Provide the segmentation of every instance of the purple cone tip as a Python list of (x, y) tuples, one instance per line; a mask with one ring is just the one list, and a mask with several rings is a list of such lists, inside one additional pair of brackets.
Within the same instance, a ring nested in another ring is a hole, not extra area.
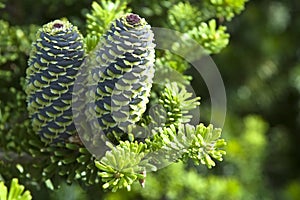
[(139, 23), (141, 19), (138, 15), (134, 14), (129, 14), (128, 16), (127, 14), (126, 20), (129, 24), (134, 25)]
[(63, 24), (59, 23), (55, 23), (54, 25), (53, 23), (53, 28), (62, 28), (63, 26)]

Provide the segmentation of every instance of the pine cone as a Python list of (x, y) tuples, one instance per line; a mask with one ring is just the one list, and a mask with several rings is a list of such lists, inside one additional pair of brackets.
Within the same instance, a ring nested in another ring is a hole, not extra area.
[(66, 20), (56, 20), (44, 25), (37, 33), (37, 39), (33, 44), (28, 63), (26, 82), (26, 90), (29, 115), (32, 120), (33, 130), (40, 135), (43, 141), (47, 143), (56, 142), (60, 140), (64, 140), (76, 132), (72, 119), (72, 111), (71, 107), (72, 99), (72, 91), (75, 78), (84, 58), (83, 38), (76, 27)]
[(155, 70), (154, 69), (155, 53), (153, 40), (154, 35), (149, 24), (142, 18), (135, 14), (129, 13), (116, 20), (112, 23), (110, 28), (102, 38), (96, 49), (91, 57), (92, 66), (88, 80), (88, 86), (96, 89), (87, 92), (87, 98), (91, 99), (91, 103), (87, 106), (86, 114), (92, 125), (92, 130), (98, 130), (99, 126), (104, 133), (112, 140), (119, 140), (126, 132), (128, 126), (135, 123), (140, 120), (142, 115), (146, 109), (146, 105), (149, 101), (149, 97)]

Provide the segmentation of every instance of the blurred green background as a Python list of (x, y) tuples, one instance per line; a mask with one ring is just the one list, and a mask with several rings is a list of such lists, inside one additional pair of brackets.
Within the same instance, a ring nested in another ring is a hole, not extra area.
[[(122, 191), (114, 193), (106, 193), (101, 190), (101, 185), (87, 188), (81, 188), (76, 185), (69, 186), (65, 185), (57, 191), (51, 191), (42, 186), (38, 189), (30, 188), (34, 199), (105, 199), (109, 200), (128, 199), (171, 200), (185, 199), (190, 200), (207, 199), (211, 200), (224, 199), (280, 199), (295, 200), (300, 199), (300, 64), (300, 2), (295, 0), (251, 0), (246, 5), (246, 9), (230, 22), (225, 23), (231, 36), (229, 45), (221, 53), (212, 56), (220, 71), (226, 88), (227, 98), (227, 116), (222, 136), (228, 141), (227, 154), (223, 162), (217, 163), (217, 167), (207, 170), (205, 166), (196, 167), (192, 163), (187, 166), (179, 163), (174, 164), (155, 173), (148, 174), (146, 188), (142, 189), (137, 183), (130, 192)], [(10, 48), (0, 50), (1, 55), (0, 60), (0, 97), (13, 104), (17, 102), (16, 97), (17, 90), (21, 91), (20, 78), (25, 76), (26, 63), (30, 46), (29, 40), (23, 40), (24, 34), (28, 38), (34, 38), (36, 28), (54, 19), (66, 17), (80, 28), (83, 33), (85, 29), (85, 14), (89, 11), (92, 1), (88, 0), (21, 0), (2, 0), (7, 6), (0, 10), (0, 18), (10, 23), (1, 23), (0, 32), (0, 47), (6, 46)], [(146, 18), (151, 26), (162, 26), (167, 18), (167, 9), (180, 1), (174, 0), (167, 1), (154, 0), (148, 1), (134, 0), (129, 5), (133, 11)], [(194, 76), (193, 81), (193, 87), (201, 98), (202, 120), (208, 124), (209, 94), (200, 77)], [(3, 44), (5, 35), (15, 38), (11, 44)], [(4, 118), (11, 110), (6, 110), (0, 117)], [(197, 0), (190, 0), (191, 4), (197, 3)], [(191, 69), (189, 73), (194, 74)], [(10, 29), (5, 28), (10, 25)]]

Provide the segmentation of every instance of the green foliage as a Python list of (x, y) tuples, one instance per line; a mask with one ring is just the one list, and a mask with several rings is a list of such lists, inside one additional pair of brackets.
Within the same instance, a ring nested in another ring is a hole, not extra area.
[(36, 135), (32, 130), (28, 134), (30, 139), (22, 144), (28, 148), (25, 150), (28, 154), (32, 156), (32, 160), (35, 160), (35, 165), (29, 165), (25, 162), (23, 166), (26, 171), (28, 176), (33, 180), (39, 182), (43, 182), (47, 181), (47, 187), (54, 188), (59, 188), (62, 179), (65, 179), (68, 184), (75, 183), (73, 182), (77, 181), (83, 185), (90, 185), (95, 184), (99, 182), (98, 175), (97, 176), (98, 171), (94, 164), (94, 158), (86, 148), (78, 144), (70, 143), (67, 142), (63, 143), (59, 143), (46, 146), (41, 141), (38, 135)]
[[(219, 17), (227, 17), (227, 19), (231, 19), (234, 16), (235, 12), (238, 13), (244, 9), (244, 5), (245, 1), (233, 1), (229, 2), (220, 0), (222, 1), (211, 1), (212, 6), (207, 5), (200, 9), (194, 6), (189, 3), (183, 3), (181, 2), (171, 8), (168, 14), (168, 20), (170, 27), (176, 30), (186, 34), (190, 36), (199, 43), (204, 49), (206, 53), (211, 54), (215, 54), (220, 52), (224, 48), (228, 45), (229, 41), (229, 35), (226, 31), (226, 27), (221, 25), (217, 26), (216, 20), (210, 18)], [(211, 8), (216, 9), (222, 12), (229, 8), (229, 12), (222, 13), (216, 12), (214, 16), (212, 10), (208, 10)], [(208, 17), (205, 13), (208, 11), (212, 15)], [(224, 7), (223, 3), (229, 6), (228, 7)], [(222, 8), (218, 8), (219, 5)]]
[[(141, 199), (154, 200), (169, 199), (173, 200), (188, 199), (192, 200), (197, 199), (203, 200), (210, 199), (214, 200), (231, 199), (246, 199), (250, 200), (261, 199), (272, 199), (270, 194), (267, 190), (265, 180), (261, 179), (263, 172), (262, 160), (266, 152), (266, 134), (267, 126), (266, 122), (257, 116), (248, 116), (243, 119), (243, 123), (238, 126), (235, 125), (239, 120), (227, 123), (233, 127), (227, 126), (224, 129), (228, 142), (226, 149), (227, 155), (225, 160), (220, 164), (222, 167), (222, 173), (216, 169), (204, 170), (201, 166), (197, 167), (191, 165), (188, 167), (181, 162), (173, 164), (155, 173), (149, 174), (147, 178), (146, 187), (141, 191), (139, 186), (133, 184), (132, 191), (130, 194), (119, 191), (113, 194), (107, 194), (107, 199), (112, 199), (116, 200), (123, 199)], [(294, 183), (287, 191), (292, 193), (296, 191), (297, 185)], [(204, 127), (200, 125), (205, 131), (213, 127)], [(231, 120), (236, 119), (230, 116)], [(171, 130), (166, 134), (170, 135)], [(175, 156), (171, 154), (171, 158)], [(246, 154), (246, 157), (241, 156)], [(217, 132), (219, 130), (213, 129)]]
[(229, 21), (237, 14), (239, 14), (244, 10), (245, 6), (245, 3), (249, 0), (206, 0), (205, 3), (205, 4), (210, 12), (214, 14), (217, 18), (224, 18)]
[(291, 200), (297, 200), (300, 196), (300, 185), (299, 181), (290, 181), (292, 182), (288, 184), (285, 189), (284, 194), (284, 199)]
[(299, 24), (299, 13), (292, 11), (299, 8), (299, 4), (289, 0), (287, 1), (249, 1), (246, 10), (232, 29), (234, 35), (231, 39), (230, 48), (226, 48), (223, 54), (219, 54), (216, 63), (228, 66), (222, 70), (223, 78), (228, 81), (227, 90), (228, 97), (231, 113), (235, 113), (238, 117), (247, 113), (256, 113), (263, 117), (270, 125), (267, 136), (266, 156), (262, 163), (264, 170), (264, 174), (261, 178), (268, 181), (268, 185), (275, 196), (274, 198), (287, 199), (282, 196), (282, 191), (286, 186), (296, 179), (299, 183), (299, 158), (298, 143), (300, 136), (298, 133), (300, 129), (299, 122), (299, 93), (298, 89), (299, 65), (299, 60), (295, 53), (298, 47)]
[(200, 10), (197, 7), (193, 6), (188, 2), (185, 3), (181, 2), (176, 5), (175, 5), (169, 10), (168, 15), (168, 23), (169, 21), (171, 27), (180, 32), (184, 33), (192, 29), (196, 26), (202, 21), (201, 14)]
[(166, 119), (165, 126), (169, 126), (173, 124), (176, 128), (180, 124), (189, 123), (192, 117), (194, 117), (188, 112), (196, 108), (200, 105), (199, 101), (201, 97), (192, 97), (192, 93), (187, 91), (184, 85), (177, 84), (176, 82), (166, 83), (164, 90), (159, 98), (159, 102), (162, 106), (164, 109), (165, 114), (166, 112)]
[(115, 192), (119, 189), (126, 188), (130, 190), (132, 183), (137, 180), (141, 180), (145, 179), (145, 175), (142, 173), (150, 169), (155, 170), (155, 166), (151, 166), (148, 162), (150, 162), (144, 157), (147, 153), (147, 147), (145, 143), (131, 142), (127, 141), (123, 142), (121, 141), (119, 145), (115, 146), (110, 144), (111, 151), (107, 151), (104, 157), (102, 157), (100, 161), (95, 161), (96, 167), (103, 171), (98, 174), (102, 177), (102, 181), (104, 182), (103, 187), (105, 189), (109, 189)]
[[(101, 170), (95, 167), (95, 160), (87, 150), (78, 144), (45, 147), (38, 136), (31, 129), (26, 108), (26, 97), (23, 91), (25, 72), (31, 42), (35, 40), (36, 28), (55, 18), (66, 17), (80, 28), (82, 33), (88, 33), (85, 13), (92, 15), (94, 9), (88, 11), (90, 1), (70, 0), (39, 1), (31, 0), (5, 0), (0, 2), (0, 37), (0, 170), (1, 178), (7, 181), (17, 176), (22, 183), (33, 188), (32, 195), (35, 199), (47, 199), (50, 193), (52, 199), (131, 199), (189, 199), (299, 199), (299, 151), (298, 146), (300, 125), (299, 120), (299, 56), (297, 52), (299, 36), (299, 6), (296, 1), (249, 1), (246, 11), (242, 16), (230, 23), (226, 23), (242, 10), (246, 1), (214, 1), (210, 0), (200, 1), (157, 0), (145, 1), (132, 0), (127, 7), (145, 18), (153, 26), (163, 26), (193, 35), (203, 47), (203, 37), (198, 32), (207, 33), (210, 39), (209, 21), (216, 20), (216, 30), (221, 26), (226, 26), (231, 35), (228, 48), (215, 48), (206, 50), (213, 53), (222, 49), (219, 54), (213, 56), (225, 82), (228, 100), (228, 111), (223, 135), (228, 142), (226, 159), (208, 172), (201, 164), (198, 168), (181, 163), (177, 163), (153, 173), (147, 173), (146, 187), (142, 189), (138, 184), (132, 183), (132, 193), (120, 191), (102, 194), (101, 185)], [(178, 56), (165, 52), (157, 54), (155, 67), (157, 72), (171, 75), (174, 70), (179, 71), (176, 81), (189, 85), (191, 80), (187, 73), (192, 73), (188, 63)], [(149, 124), (150, 131), (155, 131), (149, 138), (157, 142), (147, 143), (147, 149), (159, 149), (165, 144), (157, 132), (161, 123), (151, 124), (153, 116), (150, 107), (158, 102), (165, 88), (154, 86), (151, 90), (152, 95), (148, 106), (150, 111), (144, 114), (138, 124), (145, 128)], [(199, 77), (193, 77), (194, 90), (202, 97), (201, 117), (208, 118), (205, 113), (208, 102), (204, 85), (199, 83)], [(86, 45), (86, 51), (91, 52), (97, 45), (100, 36), (89, 34), (84, 38)], [(257, 113), (269, 123), (269, 129), (259, 116), (243, 118), (250, 113)], [(93, 185), (84, 188), (79, 195), (77, 183), (81, 185)], [(44, 186), (45, 182), (56, 191), (45, 191)], [(103, 18), (96, 23), (106, 24), (110, 21)], [(211, 39), (205, 43), (217, 44), (217, 40)], [(201, 23), (205, 23), (207, 27), (199, 29)], [(63, 184), (66, 179), (71, 186)], [(104, 1), (113, 4), (118, 1)], [(130, 143), (135, 143), (134, 139), (130, 139)], [(78, 172), (73, 176), (74, 168)], [(157, 109), (155, 115), (161, 114)], [(163, 79), (162, 84), (169, 82)], [(57, 190), (60, 184), (62, 189)], [(92, 29), (99, 28), (95, 25)], [(267, 134), (262, 133), (267, 130)]]
[(146, 143), (137, 142), (121, 141), (119, 145), (115, 146), (108, 144), (111, 150), (106, 152), (105, 156), (99, 161), (95, 160), (96, 167), (102, 171), (99, 174), (104, 182), (103, 189), (109, 188), (113, 191), (123, 188), (127, 188), (129, 190), (132, 183), (136, 180), (143, 180), (145, 171), (156, 171), (154, 163), (158, 164), (166, 161), (171, 162), (181, 160), (185, 162), (190, 158), (198, 165), (201, 164), (205, 165), (209, 168), (216, 165), (212, 158), (222, 161), (222, 156), (226, 153), (223, 149), (226, 144), (224, 140), (220, 139), (221, 133), (221, 129), (213, 129), (212, 125), (206, 127), (202, 124), (196, 126), (180, 124), (177, 131), (173, 125), (169, 128), (160, 129), (155, 133), (153, 133), (153, 139), (146, 139)]
[[(118, 145), (115, 147), (111, 146), (111, 150), (107, 151), (104, 157), (99, 160), (95, 159), (85, 148), (81, 147), (81, 141), (75, 137), (68, 141), (58, 142), (44, 146), (39, 140), (37, 136), (28, 127), (29, 131), (28, 137), (31, 137), (27, 142), (23, 142), (21, 146), (28, 147), (25, 151), (32, 155), (33, 159), (39, 157), (44, 161), (33, 166), (42, 174), (37, 174), (31, 169), (29, 173), (34, 180), (47, 182), (48, 187), (55, 188), (59, 186), (60, 177), (64, 177), (69, 184), (76, 180), (88, 185), (98, 183), (100, 177), (104, 183), (103, 188), (115, 191), (122, 188), (130, 189), (131, 184), (135, 181), (145, 179), (143, 174), (145, 170), (155, 170), (155, 168), (151, 163), (152, 157), (145, 159), (147, 153), (162, 149), (163, 150), (168, 148), (169, 142), (165, 141), (165, 137), (169, 137), (169, 141), (173, 142), (177, 136), (181, 137), (181, 140), (176, 141), (177, 148), (185, 146), (187, 153), (180, 151), (182, 158), (185, 162), (189, 157), (194, 159), (196, 163), (206, 163), (209, 168), (215, 163), (209, 158), (208, 154), (216, 159), (220, 159), (221, 154), (216, 153), (214, 148), (219, 148), (221, 145), (209, 148), (203, 147), (206, 149), (202, 156), (198, 156), (195, 150), (199, 148), (199, 141), (196, 141), (202, 139), (214, 146), (214, 140), (221, 136), (214, 133), (213, 139), (209, 138), (204, 138), (199, 135), (198, 139), (190, 139), (194, 133), (191, 127), (187, 133), (180, 130), (181, 124), (190, 122), (192, 116), (189, 112), (198, 106), (200, 97), (192, 97), (192, 93), (187, 92), (184, 85), (174, 82), (165, 84), (165, 88), (157, 88), (162, 91), (158, 98), (158, 102), (167, 114), (165, 125), (159, 123), (160, 128), (171, 126), (174, 132), (168, 136), (163, 133), (157, 134), (148, 147), (145, 143), (138, 143), (132, 139), (131, 142), (117, 139)], [(60, 30), (61, 26), (69, 26), (60, 21), (55, 21), (50, 23), (50, 29), (47, 24), (42, 31), (52, 34), (61, 34)], [(49, 58), (40, 50), (45, 47), (45, 41), (37, 39), (36, 47), (32, 52), (33, 56), (38, 55), (42, 56), (38, 63)], [(27, 86), (26, 90), (28, 94), (33, 95), (34, 93), (28, 91), (31, 87)], [(132, 134), (135, 135), (135, 129), (132, 129)], [(145, 87), (149, 93), (150, 87)], [(204, 128), (201, 132), (201, 134), (205, 134)], [(26, 164), (22, 166), (28, 170)], [(178, 131), (173, 127), (179, 127)], [(183, 137), (187, 134), (187, 140)], [(100, 42), (100, 44), (98, 50), (102, 47)], [(29, 70), (29, 75), (33, 72)], [(91, 55), (90, 59), (95, 58)], [(39, 65), (41, 69), (45, 68)], [(91, 65), (92, 68), (97, 65)]]
[(24, 82), (24, 74), (26, 66), (26, 57), (29, 53), (30, 49), (30, 45), (34, 38), (37, 27), (33, 25), (28, 25), (27, 27), (11, 26), (5, 20), (0, 20), (0, 66), (0, 78), (1, 82), (0, 93), (0, 111), (1, 115), (0, 120), (0, 145), (2, 149), (21, 152), (22, 150), (19, 139), (22, 134), (28, 125), (24, 121), (27, 117), (27, 112), (25, 102), (26, 97), (21, 86)]
[(85, 200), (83, 199), (88, 199), (88, 198), (82, 187), (81, 187), (77, 184), (67, 185), (69, 184), (62, 184), (60, 188), (56, 190), (52, 191), (51, 191), (50, 195), (51, 199), (60, 200), (76, 200), (80, 199)]
[[(179, 56), (175, 55), (168, 51), (165, 51), (163, 56), (161, 56), (157, 58), (155, 63), (156, 69), (160, 75), (164, 74), (165, 75), (169, 73), (173, 73), (170, 71), (173, 69), (177, 71), (179, 76), (181, 76), (180, 75), (184, 77), (183, 73), (189, 68), (189, 64), (183, 59)], [(189, 80), (189, 78), (187, 77), (183, 78)]]
[[(154, 147), (155, 149), (159, 149), (156, 154), (163, 154), (167, 156), (170, 161), (174, 161), (181, 160), (185, 162), (189, 159), (192, 159), (196, 165), (202, 164), (207, 166), (209, 168), (215, 166), (215, 162), (211, 159), (213, 158), (217, 160), (222, 161), (222, 156), (226, 153), (223, 149), (226, 143), (223, 139), (220, 139), (221, 133), (221, 129), (214, 129), (212, 125), (206, 127), (202, 124), (197, 125), (196, 127), (188, 124), (179, 124), (178, 130), (172, 125), (168, 128), (164, 128), (158, 131), (158, 133), (154, 135), (154, 141), (147, 141), (149, 145)], [(158, 143), (161, 146), (157, 146)]]
[(295, 66), (290, 72), (289, 75), (289, 80), (292, 86), (293, 87), (298, 91), (300, 91), (300, 65)]
[[(195, 199), (203, 200), (207, 199), (211, 199), (215, 200), (220, 199), (240, 199), (241, 196), (240, 193), (241, 186), (239, 185), (238, 181), (232, 178), (219, 177), (219, 178), (212, 175), (207, 177), (202, 176), (198, 174), (195, 170), (190, 169), (185, 171), (181, 164), (175, 164), (167, 168), (158, 175), (161, 177), (162, 183), (157, 182), (158, 181), (153, 179), (149, 180), (149, 187), (153, 185), (154, 186), (156, 181), (157, 188), (158, 187), (165, 184), (164, 190), (160, 190), (160, 196), (163, 192), (170, 199), (174, 200), (178, 200), (183, 198), (192, 200)], [(148, 189), (144, 194), (145, 199), (160, 199), (152, 195)], [(162, 172), (165, 172), (166, 176), (163, 176)]]
[(141, 191), (139, 186), (134, 186), (130, 194), (119, 191), (120, 192), (107, 194), (106, 197), (109, 200), (134, 199), (157, 200), (165, 199), (174, 200), (186, 199), (187, 200), (204, 200), (209, 199), (213, 200), (232, 199), (242, 199), (242, 192), (243, 186), (239, 183), (238, 179), (230, 177), (224, 177), (212, 175), (205, 176), (200, 174), (194, 169), (185, 169), (185, 165), (181, 163), (175, 163), (167, 167), (150, 176), (147, 178), (146, 187)]
[[(127, 13), (131, 11), (127, 6), (127, 5), (129, 1), (125, 0), (116, 0), (115, 2), (107, 0), (103, 0), (105, 1), (100, 1), (100, 4), (94, 1), (92, 4), (92, 8), (91, 13), (86, 14), (87, 23), (86, 21), (87, 27), (86, 25), (87, 31), (87, 50), (88, 52), (94, 48), (98, 42), (100, 37), (109, 29), (111, 22), (125, 14), (127, 11)], [(90, 41), (92, 38), (92, 40), (96, 39), (97, 37), (97, 42), (91, 43)]]
[(187, 124), (187, 125), (179, 127), (178, 134), (175, 140), (175, 144), (170, 146), (170, 148), (174, 148), (179, 151), (183, 147), (180, 145), (184, 145), (182, 157), (182, 160), (186, 160), (190, 158), (193, 160), (196, 165), (205, 164), (209, 168), (215, 166), (215, 162), (211, 159), (213, 158), (219, 161), (223, 160), (222, 156), (227, 153), (222, 149), (226, 144), (225, 139), (220, 139), (221, 135), (221, 129), (214, 129), (212, 125), (206, 127), (202, 124), (198, 125), (195, 127)]
[(0, 200), (17, 200), (15, 199), (24, 200), (31, 200), (32, 198), (32, 197), (29, 191), (24, 189), (26, 188), (24, 186), (19, 184), (18, 181), (19, 180), (15, 178), (13, 179), (12, 179), (10, 187), (8, 192), (7, 188), (4, 184), (4, 182), (0, 182)]
[(34, 33), (32, 32), (36, 30), (36, 26), (29, 26), (28, 29), (24, 29), (19, 27), (11, 26), (10, 26), (8, 22), (3, 20), (0, 20), (0, 39), (1, 37), (0, 46), (0, 64), (5, 64), (5, 63), (14, 61), (19, 58), (20, 54), (29, 54), (30, 46), (31, 42), (34, 37)]
[(7, 91), (9, 95), (6, 96), (6, 99), (1, 100), (0, 103), (1, 116), (0, 121), (0, 128), (1, 134), (6, 135), (0, 138), (0, 144), (2, 148), (8, 151), (11, 150), (11, 151), (22, 152), (21, 140), (18, 139), (22, 137), (22, 133), (26, 132), (29, 122), (28, 121), (23, 120), (27, 118), (27, 112), (26, 107), (24, 102), (25, 102), (26, 97), (23, 91), (18, 90), (14, 87), (10, 86), (12, 87), (6, 88), (1, 88), (0, 93), (1, 91), (4, 95)]
[[(254, 116), (248, 116), (243, 119), (243, 123), (240, 128), (234, 127), (231, 128), (227, 127), (227, 130), (238, 135), (227, 139), (230, 140), (226, 149), (228, 155), (227, 158), (229, 163), (231, 163), (226, 166), (229, 168), (236, 168), (234, 176), (239, 177), (239, 181), (240, 181), (244, 188), (243, 195), (251, 199), (257, 199), (261, 198), (260, 195), (264, 195), (265, 198), (268, 199), (269, 195), (264, 189), (261, 185), (263, 184), (261, 177), (263, 173), (263, 169), (262, 162), (266, 156), (267, 142), (266, 133), (268, 126), (264, 120), (261, 117), (253, 115)], [(232, 116), (231, 120), (235, 119)], [(235, 131), (232, 129), (236, 129)]]
[[(158, 81), (161, 85), (173, 82), (177, 82), (178, 84), (189, 85), (191, 80), (192, 80), (192, 76), (185, 74), (185, 73), (190, 67), (189, 63), (181, 57), (167, 50), (162, 53), (158, 52), (157, 55), (155, 63), (155, 73), (154, 80), (158, 80)], [(156, 89), (153, 89), (152, 92), (157, 91)], [(161, 86), (159, 90), (163, 90)], [(169, 75), (172, 74), (172, 76)]]
[(199, 27), (194, 27), (189, 33), (193, 39), (194, 39), (201, 44), (201, 45), (208, 54), (217, 53), (218, 53), (229, 44), (229, 34), (225, 32), (227, 27), (223, 26), (219, 26), (218, 28), (215, 20), (210, 20), (208, 23), (202, 22)]
[(99, 41), (99, 37), (98, 36), (89, 34), (90, 35), (87, 35), (84, 39), (85, 49), (87, 53), (92, 51), (97, 45)]
[(166, 16), (167, 12), (166, 11), (175, 4), (179, 2), (179, 0), (153, 0), (151, 1), (131, 1), (130, 6), (133, 10), (141, 15), (146, 17), (148, 19), (152, 19), (150, 20), (154, 22), (152, 24), (156, 26), (160, 26), (164, 23), (163, 21), (168, 18)]
[[(52, 141), (57, 139), (59, 129), (65, 129), (70, 121), (59, 123), (60, 128), (50, 127), (49, 131), (54, 131), (56, 137), (45, 139), (47, 143), (43, 143), (37, 133), (42, 124), (32, 126), (26, 108), (24, 89), (29, 97), (38, 94), (43, 86), (52, 86), (46, 75), (54, 65), (58, 71), (70, 66), (65, 63), (65, 59), (73, 52), (79, 49), (72, 49), (74, 43), (60, 40), (51, 34), (59, 33), (51, 28), (40, 29), (36, 36), (37, 26), (30, 25), (32, 19), (23, 18), (24, 27), (11, 26), (4, 20), (0, 20), (0, 62), (1, 66), (0, 71), (1, 86), (0, 91), (0, 146), (1, 151), (0, 172), (4, 179), (9, 179), (16, 175), (30, 186), (46, 185), (49, 189), (58, 189), (62, 184), (63, 180), (70, 184), (78, 182), (83, 187), (95, 186), (99, 193), (101, 183), (103, 188), (115, 192), (125, 188), (130, 189), (134, 182), (139, 182), (143, 187), (146, 180), (146, 172), (158, 170), (154, 165), (160, 162), (183, 161), (193, 160), (195, 164), (202, 164), (210, 168), (215, 165), (215, 159), (220, 161), (225, 153), (223, 149), (226, 143), (221, 138), (221, 130), (212, 128), (212, 124), (206, 127), (202, 124), (190, 125), (193, 115), (192, 111), (196, 110), (200, 98), (192, 95), (185, 87), (192, 79), (185, 74), (190, 65), (182, 58), (169, 52), (157, 53), (157, 72), (167, 73), (175, 70), (178, 74), (178, 81), (166, 80), (158, 87), (151, 87), (150, 81), (155, 70), (144, 72), (147, 82), (137, 81), (142, 86), (134, 99), (128, 103), (134, 111), (129, 116), (138, 115), (135, 120), (123, 120), (119, 115), (115, 122), (107, 126), (115, 126), (118, 122), (130, 123), (128, 130), (129, 134), (114, 141), (106, 142), (110, 148), (101, 159), (90, 153), (76, 134), (68, 140)], [(86, 37), (82, 37), (77, 29), (80, 42), (84, 42), (87, 60), (94, 59), (89, 69), (93, 69), (95, 63), (102, 67), (106, 63), (95, 56), (93, 52), (99, 53), (102, 47), (108, 47), (107, 41), (118, 43), (122, 42), (138, 44), (127, 39), (111, 28), (114, 23), (114, 28), (125, 28), (114, 22), (121, 17), (132, 9), (148, 16), (151, 23), (166, 24), (171, 28), (184, 32), (201, 44), (208, 53), (219, 53), (228, 43), (229, 36), (226, 32), (225, 26), (217, 26), (216, 21), (210, 19), (221, 16), (217, 11), (208, 17), (207, 10), (213, 8), (197, 2), (157, 1), (147, 1), (143, 2), (119, 0), (113, 1), (106, 0), (98, 3), (93, 1), (90, 12), (84, 9), (86, 20)], [(55, 13), (51, 18), (60, 17), (60, 11), (56, 15), (55, 8), (61, 9), (68, 13), (69, 5), (82, 5), (76, 0), (67, 0), (63, 1), (42, 1), (42, 4), (33, 4), (32, 16), (38, 16), (44, 9), (33, 9), (42, 5), (49, 5), (50, 13)], [(24, 83), (26, 60), (28, 56), (32, 58), (37, 56), (36, 63), (29, 62), (28, 74), (35, 75), (46, 83), (39, 85)], [(44, 92), (42, 110), (36, 105), (34, 113), (45, 109), (51, 114), (48, 109), (52, 106), (58, 111), (63, 113), (65, 108), (58, 108), (53, 103), (51, 95)], [(216, 184), (227, 184), (230, 186), (218, 189), (222, 195), (228, 188), (238, 188), (236, 180), (225, 180), (219, 181), (211, 178), (212, 185), (207, 184), (203, 187), (207, 190)], [(106, 91), (99, 92), (104, 84), (117, 77), (111, 70), (104, 81), (99, 76), (95, 83), (101, 82), (97, 91), (101, 97), (108, 92), (107, 98), (111, 95), (108, 87), (104, 87)], [(118, 57), (120, 62), (125, 60), (129, 66), (137, 66), (130, 58), (140, 58), (138, 51), (125, 58), (114, 54), (101, 57), (110, 56)], [(146, 49), (143, 58), (148, 58), (150, 63), (154, 63), (154, 46), (149, 45)], [(80, 12), (65, 16), (83, 27), (80, 23)], [(190, 172), (190, 179), (194, 179), (187, 185), (193, 190), (198, 189), (195, 183), (196, 172)], [(64, 50), (69, 50), (63, 55), (53, 50), (59, 46)], [(224, 16), (239, 12), (237, 8), (231, 8)], [(51, 121), (41, 114), (38, 118), (44, 118), (38, 123)], [(157, 105), (161, 106), (152, 114), (151, 105)], [(127, 90), (137, 92), (132, 88), (120, 88), (121, 94)], [(65, 86), (62, 81), (57, 85), (64, 86), (71, 90), (73, 84)], [(48, 32), (50, 37), (40, 38), (42, 33)], [(42, 17), (38, 23), (44, 23), (48, 19)], [(169, 190), (168, 197), (176, 198), (173, 193)], [(144, 133), (146, 137), (139, 137), (138, 131)], [(60, 22), (55, 25), (60, 30), (60, 25), (66, 25)], [(178, 197), (185, 193), (178, 189)], [(94, 109), (103, 116), (99, 107)], [(55, 78), (64, 77), (59, 74), (55, 74)], [(32, 49), (29, 44), (36, 40)], [(29, 115), (32, 116), (32, 109), (29, 109)], [(183, 167), (180, 175), (184, 177)], [(21, 9), (23, 3), (17, 3)], [(66, 78), (75, 78), (72, 74)], [(233, 192), (232, 197), (239, 196)], [(165, 152), (158, 156), (157, 152)], [(148, 99), (150, 92), (153, 96)], [(70, 103), (68, 98), (64, 102)], [(45, 134), (46, 138), (52, 134)], [(78, 48), (83, 51), (82, 45)], [(116, 59), (107, 59), (114, 62)], [(58, 91), (58, 96), (63, 95)], [(146, 27), (146, 21), (142, 28)], [(156, 194), (162, 196), (161, 192)], [(167, 11), (163, 10), (172, 7)], [(138, 102), (142, 98), (142, 103)], [(60, 118), (55, 115), (55, 119)], [(37, 104), (41, 102), (36, 100)]]
[(0, 34), (2, 39), (1, 40), (1, 50), (0, 55), (1, 53), (1, 58), (0, 62), (1, 64), (5, 63), (9, 60), (14, 60), (16, 59), (18, 55), (16, 51), (15, 54), (12, 48), (9, 52), (6, 48), (10, 47), (13, 43), (11, 36), (9, 32), (9, 27), (8, 23), (2, 20), (0, 22), (0, 30), (1, 30)]

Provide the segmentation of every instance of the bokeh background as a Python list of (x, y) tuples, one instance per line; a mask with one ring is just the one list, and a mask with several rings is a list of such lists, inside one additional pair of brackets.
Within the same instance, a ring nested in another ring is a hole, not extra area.
[[(148, 174), (146, 188), (142, 189), (138, 184), (134, 185), (131, 192), (121, 191), (114, 193), (103, 192), (100, 185), (86, 188), (82, 188), (76, 185), (63, 185), (60, 190), (52, 191), (41, 185), (38, 189), (30, 187), (34, 199), (101, 199), (114, 200), (125, 199), (174, 200), (184, 199), (191, 200), (206, 199), (210, 200), (225, 199), (280, 199), (295, 200), (300, 199), (300, 62), (300, 2), (295, 0), (250, 0), (246, 5), (246, 9), (230, 22), (225, 23), (231, 36), (229, 45), (220, 53), (212, 56), (221, 73), (226, 88), (227, 98), (227, 115), (223, 133), (228, 143), (226, 150), (227, 154), (223, 162), (217, 163), (217, 167), (208, 170), (205, 166), (184, 165), (176, 163), (155, 173)], [(20, 77), (24, 77), (30, 44), (27, 40), (21, 40), (23, 34), (33, 38), (36, 27), (58, 18), (66, 17), (80, 28), (83, 33), (85, 29), (85, 14), (90, 8), (92, 1), (88, 0), (2, 0), (7, 6), (0, 10), (0, 18), (8, 22), (10, 27), (22, 27), (23, 33), (14, 29), (4, 29), (8, 24), (1, 23), (1, 37), (12, 34), (15, 38), (8, 49), (0, 51), (0, 99), (16, 104), (15, 90), (21, 90)], [(133, 11), (146, 18), (149, 23), (154, 26), (163, 26), (167, 17), (167, 9), (180, 1), (174, 0), (151, 0), (147, 1), (133, 0), (129, 5)], [(204, 123), (209, 123), (209, 113), (210, 103), (207, 88), (199, 76), (193, 76), (193, 87), (201, 99), (201, 118)], [(5, 38), (0, 38), (0, 47), (4, 45)], [(7, 109), (2, 117), (11, 112)], [(190, 0), (191, 4), (197, 3), (197, 0)], [(187, 73), (194, 74), (192, 69)]]

